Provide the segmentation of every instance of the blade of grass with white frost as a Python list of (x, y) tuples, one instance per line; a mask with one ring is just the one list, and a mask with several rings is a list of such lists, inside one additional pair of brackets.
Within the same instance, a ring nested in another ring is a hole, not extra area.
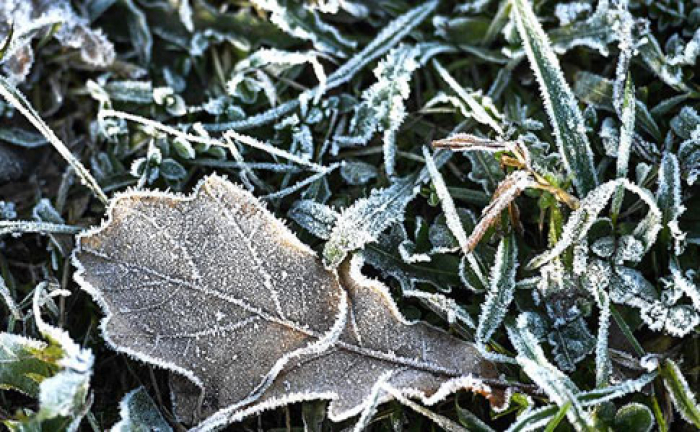
[(437, 314), (441, 316), (451, 325), (457, 322), (460, 322), (470, 328), (475, 329), (476, 325), (467, 312), (454, 300), (438, 293), (431, 293), (415, 289), (402, 289), (402, 296), (405, 298), (416, 298), (423, 301), (421, 302)]
[(335, 163), (327, 168), (325, 171), (319, 172), (300, 181), (292, 185), (273, 193), (259, 197), (263, 200), (278, 199), (287, 196), (303, 188), (325, 176), (329, 174), (333, 171), (342, 165), (339, 163)]
[(587, 136), (583, 117), (572, 92), (565, 79), (557, 58), (533, 10), (529, 0), (513, 0), (513, 11), (515, 21), (530, 63), (541, 89), (543, 101), (551, 123), (560, 155), (569, 174), (572, 178), (580, 197), (584, 197), (597, 186), (598, 182), (592, 153)]
[[(347, 82), (360, 70), (386, 53), (403, 39), (431, 13), (435, 10), (439, 2), (434, 0), (424, 3), (400, 16), (386, 26), (370, 44), (356, 54), (342, 66), (329, 76), (325, 89), (329, 91)], [(306, 91), (297, 98), (291, 100), (269, 110), (242, 120), (209, 124), (203, 124), (208, 131), (243, 130), (258, 127), (272, 122), (296, 109), (299, 105), (302, 98), (312, 99), (317, 92), (317, 87)]]
[(516, 283), (515, 279), (518, 264), (517, 259), (517, 245), (514, 236), (506, 236), (501, 241), (498, 247), (495, 260), (485, 301), (482, 303), (475, 340), (478, 346), (483, 347), (489, 342), (492, 336), (501, 324), (513, 299)]
[(445, 215), (447, 226), (457, 240), (458, 244), (468, 260), (470, 266), (482, 283), (486, 284), (486, 280), (480, 269), (480, 268), (469, 247), (468, 237), (463, 227), (452, 198), (429, 150), (427, 147), (423, 147), (423, 154), (426, 161), (426, 167), (430, 176), (441, 204), (442, 209)]
[(422, 406), (406, 397), (403, 393), (387, 383), (384, 383), (381, 388), (388, 393), (403, 405), (408, 407), (414, 411), (428, 418), (445, 431), (452, 432), (468, 432), (468, 429), (465, 428), (448, 418), (437, 414)]
[(11, 234), (35, 233), (76, 234), (80, 232), (84, 229), (80, 227), (54, 223), (31, 221), (0, 221), (0, 236)]
[(604, 290), (599, 289), (596, 298), (600, 310), (599, 317), (599, 328), (595, 351), (596, 355), (595, 363), (596, 377), (596, 386), (601, 387), (607, 386), (611, 372), (611, 365), (608, 350), (609, 333), (611, 318), (610, 299), (608, 294)]
[[(617, 163), (616, 165), (618, 178), (626, 178), (628, 171), (629, 159), (632, 146), (632, 140), (634, 133), (636, 100), (634, 94), (634, 86), (632, 82), (631, 76), (628, 76), (626, 81), (621, 112), (621, 117), (622, 123), (617, 154)], [(623, 187), (619, 186), (613, 199), (612, 210), (612, 219), (615, 221), (621, 210), (624, 191)]]
[(668, 358), (660, 368), (660, 372), (667, 390), (670, 393), (673, 404), (683, 419), (699, 428), (700, 428), (700, 407), (697, 403), (693, 392), (677, 365)]
[[(585, 392), (580, 392), (575, 397), (582, 407), (588, 407), (597, 406), (605, 402), (622, 397), (631, 393), (640, 391), (655, 379), (657, 373), (650, 373), (633, 380), (628, 380), (616, 385)], [(533, 410), (529, 410), (520, 415), (516, 420), (507, 430), (507, 432), (521, 432), (534, 430), (538, 430), (549, 422), (553, 416), (555, 416), (560, 409), (554, 405), (549, 405), (544, 407)]]
[(19, 308), (17, 304), (14, 300), (2, 276), (0, 274), (0, 295), (4, 300), (7, 307), (12, 316), (17, 320), (21, 320), (21, 313)]
[(570, 407), (566, 413), (567, 418), (577, 431), (593, 431), (591, 417), (584, 409), (576, 396), (581, 392), (571, 380), (548, 361), (536, 338), (527, 327), (526, 313), (522, 313), (519, 317), (515, 326), (508, 327), (508, 334), (512, 344), (518, 352), (517, 361), (522, 366), (523, 370), (539, 387), (543, 389), (550, 399), (560, 407), (570, 402)]
[(79, 161), (41, 118), (21, 92), (4, 78), (0, 75), (0, 94), (26, 118), (54, 147), (59, 153), (74, 169), (80, 178), (83, 184), (87, 186), (105, 205), (109, 202), (107, 197), (97, 182), (84, 165)]
[(433, 60), (433, 65), (441, 77), (459, 97), (463, 101), (465, 102), (472, 111), (471, 113), (473, 118), (480, 123), (487, 125), (497, 132), (498, 136), (503, 135), (503, 130), (493, 117), (485, 110), (483, 106), (462, 87), (437, 60)]

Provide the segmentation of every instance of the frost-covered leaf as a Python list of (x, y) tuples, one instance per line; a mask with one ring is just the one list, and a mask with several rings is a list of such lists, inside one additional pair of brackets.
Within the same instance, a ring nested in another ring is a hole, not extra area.
[[(17, 419), (6, 420), (4, 424), (12, 431), (39, 430), (59, 430), (76, 431), (93, 400), (88, 396), (94, 358), (90, 349), (82, 348), (72, 340), (65, 330), (54, 327), (43, 320), (41, 308), (47, 297), (45, 290), (47, 283), (42, 283), (34, 289), (33, 310), (38, 330), (48, 342), (37, 341), (15, 335), (3, 334), (0, 340), (4, 359), (0, 367), (0, 377), (8, 372), (12, 375), (9, 382), (0, 383), (0, 388), (14, 388), (38, 399), (39, 409), (35, 412)], [(66, 295), (58, 291), (56, 294)]]
[(312, 200), (299, 200), (293, 205), (287, 216), (315, 236), (325, 240), (329, 239), (333, 228), (339, 215), (334, 210), (327, 206)]
[(680, 91), (688, 91), (688, 86), (684, 81), (683, 66), (694, 66), (700, 53), (700, 30), (696, 30), (691, 39), (682, 47), (678, 46), (677, 54), (671, 55), (663, 52), (656, 37), (650, 32), (644, 33), (644, 43), (640, 44), (639, 49), (640, 55), (646, 64), (661, 80), (670, 86)]
[(582, 317), (579, 318), (565, 324), (556, 326), (552, 329), (548, 335), (548, 341), (553, 347), (552, 353), (557, 364), (561, 370), (568, 371), (572, 371), (576, 369), (576, 365), (595, 349), (595, 339), (591, 333)]
[(700, 407), (696, 400), (696, 396), (686, 380), (677, 364), (672, 359), (666, 359), (660, 369), (660, 372), (667, 390), (670, 394), (674, 406), (684, 420), (690, 423), (700, 429)]
[(282, 30), (295, 38), (311, 41), (316, 49), (340, 57), (346, 57), (345, 50), (349, 48), (354, 48), (356, 43), (343, 37), (336, 28), (322, 21), (321, 17), (316, 11), (308, 9), (300, 2), (285, 0), (254, 0), (253, 3), (258, 7), (271, 13), (270, 20)]
[(496, 254), (496, 260), (491, 273), (488, 290), (485, 301), (481, 304), (481, 313), (479, 317), (479, 323), (476, 334), (476, 344), (487, 344), (500, 325), (507, 313), (515, 291), (515, 278), (518, 264), (517, 259), (517, 245), (514, 236), (509, 236), (502, 239)]
[(165, 420), (155, 404), (144, 387), (140, 387), (133, 390), (124, 396), (120, 403), (120, 421), (112, 427), (111, 432), (171, 432), (172, 428)]
[(41, 380), (54, 374), (57, 369), (56, 365), (46, 359), (43, 354), (49, 346), (44, 342), (9, 333), (0, 333), (0, 389), (6, 390), (11, 389), (36, 398), (39, 394), (39, 385)]
[(678, 114), (671, 119), (670, 126), (677, 135), (684, 139), (690, 139), (693, 134), (698, 128), (700, 125), (700, 115), (692, 108), (688, 106), (682, 108)]
[(361, 260), (345, 261), (338, 272), (326, 270), (315, 255), (249, 193), (214, 175), (201, 182), (193, 196), (179, 196), (153, 192), (130, 192), (113, 199), (104, 225), (81, 236), (73, 261), (78, 269), (76, 280), (105, 309), (104, 337), (113, 348), (176, 373), (172, 383), (177, 414), (188, 422), (197, 421), (197, 412), (211, 416), (196, 428), (200, 430), (221, 426), (268, 408), (308, 399), (330, 399), (329, 418), (338, 421), (361, 412), (376, 380), (390, 372), (389, 383), (403, 393), (433, 404), (458, 388), (476, 388), (497, 399), (497, 395), (479, 384), (478, 377), (493, 377), (493, 367), (481, 359), (475, 347), (425, 324), (409, 323), (402, 317), (384, 285), (361, 276)]
[[(3, 68), (7, 74), (10, 81), (16, 84), (24, 81), (29, 73), (34, 59), (34, 52), (32, 46), (32, 39), (41, 37), (45, 38), (49, 37), (54, 38), (65, 48), (79, 49), (81, 60), (86, 64), (93, 67), (103, 68), (112, 64), (115, 59), (115, 50), (112, 44), (100, 30), (95, 30), (90, 27), (90, 22), (75, 12), (69, 1), (65, 0), (56, 0), (49, 2), (35, 2), (31, 1), (15, 2), (3, 2), (0, 7), (0, 39), (4, 39), (11, 31), (13, 37), (2, 58)], [(43, 31), (59, 25), (60, 29), (56, 31), (49, 31), (48, 36)]]
[(658, 174), (658, 187), (656, 197), (659, 206), (662, 211), (663, 217), (662, 223), (669, 228), (669, 232), (674, 240), (674, 251), (676, 255), (681, 255), (683, 251), (685, 238), (685, 233), (681, 231), (678, 225), (680, 216), (687, 210), (683, 204), (682, 197), (681, 171), (679, 162), (676, 156), (671, 153), (666, 153), (662, 159), (660, 168)]
[[(329, 240), (324, 247), (323, 256), (326, 265), (330, 267), (336, 267), (344, 260), (348, 253), (363, 248), (366, 244), (376, 241), (379, 235), (393, 224), (403, 221), (405, 209), (408, 204), (418, 193), (421, 184), (429, 178), (427, 167), (418, 173), (398, 180), (387, 188), (373, 190), (369, 197), (359, 199), (352, 205), (341, 212), (331, 233)], [(436, 167), (441, 166), (449, 157), (449, 152), (443, 152), (439, 155), (434, 155)]]
[(570, 403), (570, 407), (566, 412), (567, 418), (577, 430), (592, 430), (592, 418), (575, 396), (580, 392), (573, 382), (557, 368), (549, 362), (537, 340), (528, 328), (527, 312), (518, 317), (517, 324), (508, 328), (508, 332), (511, 342), (518, 352), (517, 361), (523, 367), (523, 371), (541, 388), (545, 391), (548, 397), (560, 407)]
[(406, 111), (404, 100), (408, 98), (410, 93), (410, 81), (414, 71), (420, 67), (417, 57), (421, 53), (418, 45), (402, 45), (390, 51), (374, 70), (377, 82), (365, 90), (362, 95), (362, 103), (356, 107), (355, 114), (351, 122), (348, 136), (335, 137), (336, 153), (337, 148), (347, 146), (366, 145), (371, 138), (375, 131), (383, 132), (383, 144), (385, 168), (388, 175), (393, 176), (395, 168), (395, 157), (396, 135), (406, 116)]
[(514, 0), (513, 7), (514, 17), (531, 65), (540, 86), (544, 102), (562, 159), (567, 170), (572, 177), (580, 196), (584, 197), (598, 185), (598, 180), (594, 165), (593, 156), (587, 136), (583, 118), (573, 94), (565, 80), (556, 56), (550, 45), (549, 41), (533, 11), (529, 0)]
[(365, 162), (359, 161), (346, 161), (340, 169), (340, 173), (344, 180), (350, 185), (362, 185), (367, 183), (378, 175), (378, 171), (375, 166)]
[(616, 430), (621, 430), (645, 432), (650, 432), (655, 424), (652, 411), (646, 406), (639, 403), (632, 402), (625, 405), (619, 409), (615, 415), (614, 424)]

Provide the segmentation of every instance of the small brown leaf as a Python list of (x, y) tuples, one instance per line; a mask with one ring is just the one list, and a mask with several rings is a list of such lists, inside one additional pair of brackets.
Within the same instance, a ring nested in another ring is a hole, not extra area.
[(467, 240), (468, 253), (474, 250), (483, 236), (485, 235), (489, 227), (496, 223), (502, 211), (506, 208), (526, 189), (534, 184), (532, 177), (527, 171), (518, 170), (508, 175), (498, 186), (488, 206), (483, 209), (482, 213), (482, 217)]
[(105, 340), (116, 350), (178, 373), (171, 386), (177, 415), (190, 423), (208, 417), (198, 428), (206, 431), (263, 410), (302, 400), (330, 399), (329, 416), (335, 422), (358, 414), (366, 404), (376, 381), (389, 376), (388, 383), (410, 397), (418, 397), (430, 405), (461, 388), (474, 388), (495, 401), (499, 398), (479, 378), (496, 378), (495, 368), (480, 357), (475, 347), (427, 324), (406, 322), (383, 284), (362, 277), (360, 259), (344, 263), (337, 272), (326, 270), (315, 255), (249, 193), (215, 175), (203, 180), (191, 197), (153, 192), (128, 192), (112, 200), (104, 225), (81, 236), (73, 260), (77, 268), (76, 280), (100, 305), (107, 315), (102, 324)]

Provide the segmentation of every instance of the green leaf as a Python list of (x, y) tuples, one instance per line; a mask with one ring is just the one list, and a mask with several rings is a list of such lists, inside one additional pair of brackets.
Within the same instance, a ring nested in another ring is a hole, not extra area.
[(654, 424), (654, 420), (652, 411), (647, 406), (632, 402), (620, 408), (615, 415), (614, 424), (615, 430), (623, 431), (650, 432)]
[(517, 245), (513, 235), (502, 238), (496, 254), (496, 260), (492, 270), (489, 287), (486, 299), (482, 305), (476, 336), (477, 344), (487, 344), (508, 312), (508, 308), (513, 299), (515, 288), (515, 278), (518, 264), (517, 259)]
[[(324, 247), (323, 256), (325, 263), (328, 267), (336, 267), (347, 257), (348, 253), (363, 248), (366, 244), (375, 242), (381, 233), (394, 224), (403, 221), (406, 207), (418, 193), (420, 185), (429, 178), (429, 169), (425, 168), (418, 173), (398, 180), (388, 188), (373, 190), (369, 197), (359, 199), (350, 207), (341, 212), (330, 235), (329, 240)], [(437, 152), (434, 156), (436, 168), (442, 166), (451, 155), (449, 152)]]
[(162, 415), (144, 387), (139, 387), (124, 396), (119, 405), (121, 418), (119, 422), (112, 427), (111, 432), (171, 432), (172, 429)]
[(44, 342), (8, 333), (0, 333), (0, 389), (11, 389), (35, 398), (39, 396), (39, 385), (41, 381), (55, 373), (57, 369), (54, 358), (49, 355), (48, 345)]
[(528, 0), (514, 0), (513, 12), (516, 24), (532, 68), (539, 83), (546, 110), (555, 136), (558, 149), (567, 170), (571, 176), (580, 196), (584, 197), (598, 185), (593, 156), (587, 136), (583, 117), (572, 92), (565, 80), (557, 58)]
[(672, 359), (667, 359), (660, 367), (660, 373), (666, 388), (670, 394), (674, 406), (684, 420), (700, 429), (700, 408), (696, 401), (696, 396), (689, 386), (685, 378), (676, 363)]

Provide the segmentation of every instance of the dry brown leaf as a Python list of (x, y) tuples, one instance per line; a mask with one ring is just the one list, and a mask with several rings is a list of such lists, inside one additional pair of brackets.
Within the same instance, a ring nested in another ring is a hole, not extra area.
[(526, 189), (534, 184), (531, 175), (526, 171), (518, 170), (508, 175), (498, 186), (488, 206), (483, 209), (482, 213), (482, 217), (475, 227), (467, 240), (468, 252), (473, 251), (476, 247), (489, 228), (497, 222), (501, 212), (505, 209)]
[(77, 268), (76, 280), (100, 305), (107, 315), (102, 324), (104, 338), (114, 349), (185, 376), (172, 381), (176, 413), (190, 423), (208, 417), (198, 428), (206, 430), (235, 421), (262, 410), (301, 400), (330, 399), (329, 418), (338, 421), (356, 415), (365, 407), (375, 382), (389, 375), (388, 383), (410, 397), (417, 397), (430, 405), (461, 388), (473, 388), (496, 400), (497, 396), (478, 378), (496, 378), (495, 368), (480, 357), (475, 347), (425, 323), (409, 323), (402, 317), (385, 286), (360, 275), (361, 260), (344, 263), (337, 272), (326, 270), (316, 256), (249, 193), (222, 178), (213, 175), (200, 183), (191, 197), (153, 192), (130, 192), (113, 199), (104, 225), (80, 236), (73, 260)]

